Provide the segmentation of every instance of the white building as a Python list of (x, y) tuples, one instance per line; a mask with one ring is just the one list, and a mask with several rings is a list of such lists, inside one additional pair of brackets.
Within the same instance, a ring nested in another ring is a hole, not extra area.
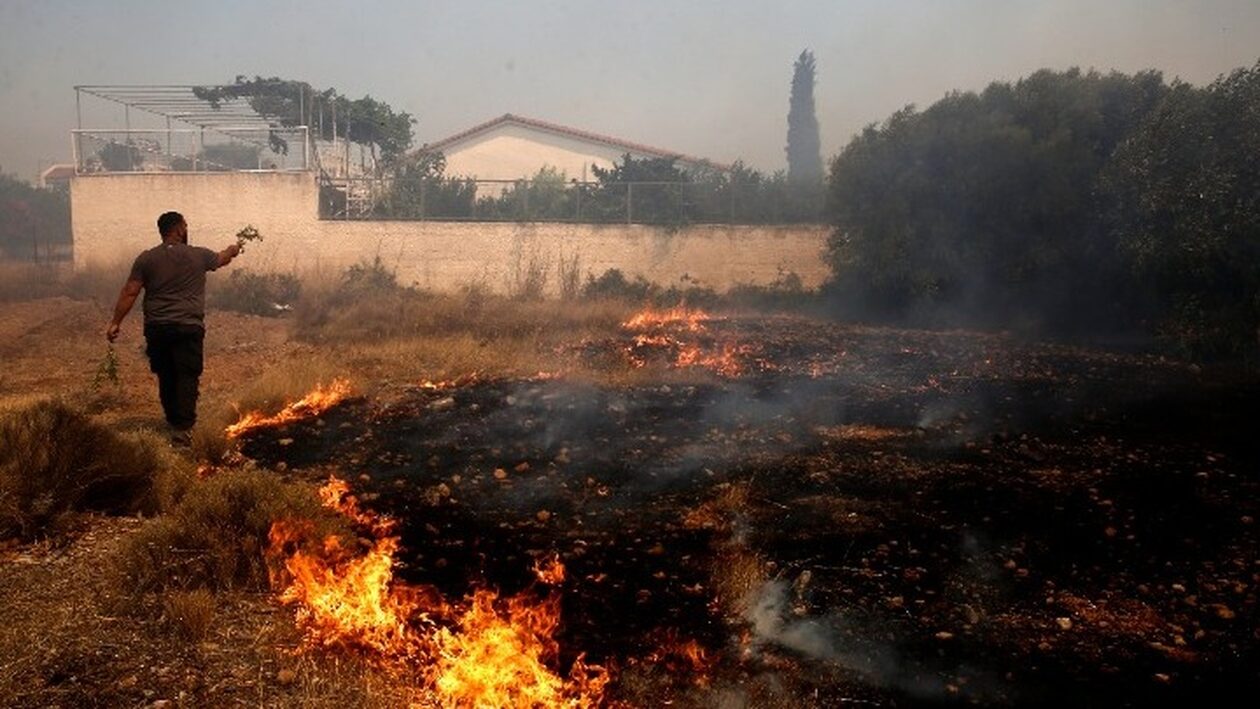
[(420, 148), (418, 152), (442, 152), (446, 161), (445, 175), (449, 177), (466, 177), (484, 180), (512, 180), (531, 177), (546, 166), (558, 169), (568, 180), (589, 181), (595, 179), (592, 167), (610, 168), (627, 154), (636, 159), (673, 157), (681, 169), (711, 169), (726, 170), (730, 167), (677, 153), (534, 119), (506, 114), (500, 117)]

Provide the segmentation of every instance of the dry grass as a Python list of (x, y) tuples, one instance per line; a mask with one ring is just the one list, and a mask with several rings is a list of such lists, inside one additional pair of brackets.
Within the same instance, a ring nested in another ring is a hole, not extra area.
[(190, 591), (174, 590), (167, 592), (163, 598), (164, 617), (169, 627), (174, 634), (188, 641), (199, 642), (205, 638), (214, 620), (215, 608), (215, 595), (207, 589), (195, 589)]
[(736, 618), (743, 615), (751, 598), (769, 579), (767, 561), (762, 555), (749, 547), (743, 537), (749, 512), (750, 494), (747, 484), (722, 485), (714, 497), (687, 513), (682, 520), (685, 526), (695, 529), (703, 528), (717, 532), (721, 563), (715, 564), (713, 571), (713, 585), (722, 608), (729, 617)]
[(191, 482), (191, 466), (171, 453), (163, 438), (145, 430), (120, 434), (98, 423), (82, 411), (60, 401), (42, 400), (0, 410), (0, 538), (15, 537), (26, 540), (56, 536), (65, 531), (77, 512), (88, 511), (124, 514), (140, 512), (150, 514), (171, 508)]
[(0, 261), (0, 302), (19, 302), (59, 296), (63, 296), (78, 300), (91, 300), (112, 305), (127, 276), (127, 266), (123, 264), (105, 265), (93, 265), (81, 270), (74, 270), (69, 264), (43, 265)]
[(613, 329), (636, 307), (623, 301), (607, 300), (575, 302), (520, 300), (490, 295), (474, 288), (457, 295), (442, 295), (400, 289), (386, 292), (370, 292), (349, 300), (337, 293), (315, 291), (304, 298), (296, 313), (296, 335), (302, 340), (321, 343), (355, 341), (368, 339), (466, 334), (483, 339), (565, 334), (570, 337), (592, 329), (603, 331)]
[(322, 507), (309, 487), (285, 482), (269, 471), (255, 469), (224, 471), (194, 485), (174, 509), (150, 523), (123, 544), (117, 564), (122, 576), (120, 585), (135, 594), (174, 589), (265, 589), (269, 581), (266, 554), (271, 524), (280, 519), (312, 520), (315, 537), (344, 532), (343, 521)]

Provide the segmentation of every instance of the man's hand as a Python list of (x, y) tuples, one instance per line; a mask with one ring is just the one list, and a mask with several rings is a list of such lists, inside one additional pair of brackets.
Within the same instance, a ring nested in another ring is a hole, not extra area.
[(129, 278), (122, 289), (115, 307), (114, 315), (106, 331), (106, 337), (111, 343), (115, 340), (119, 333), (121, 323), (131, 309), (143, 286), (142, 280)]
[(219, 267), (225, 266), (243, 251), (241, 244), (232, 244), (218, 253), (219, 259)]

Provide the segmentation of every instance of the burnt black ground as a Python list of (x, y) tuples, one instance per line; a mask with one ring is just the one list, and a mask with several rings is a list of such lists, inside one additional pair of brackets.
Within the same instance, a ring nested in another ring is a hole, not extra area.
[[(713, 703), (708, 692), (735, 691), (763, 702), (837, 706), (850, 699), (905, 705), (953, 703), (1102, 706), (1201, 703), (1259, 689), (1256, 602), (1260, 568), (1256, 542), (1259, 386), (1253, 378), (1222, 379), (1164, 359), (1022, 343), (1001, 336), (854, 328), (789, 318), (715, 321), (702, 334), (672, 333), (707, 347), (747, 344), (745, 377), (699, 376), (695, 384), (610, 387), (569, 380), (491, 380), (438, 390), (415, 387), (384, 404), (360, 398), (314, 420), (248, 435), (242, 450), (262, 463), (339, 470), (374, 509), (400, 518), (405, 549), (401, 576), (459, 596), (480, 583), (511, 593), (531, 585), (531, 560), (555, 550), (565, 563), (563, 648), (622, 666), (651, 652), (663, 627), (700, 641), (720, 658), (708, 691), (684, 682), (655, 685), (682, 703)], [(734, 553), (770, 561), (759, 624), (723, 614), (713, 584)], [(747, 490), (746, 503), (720, 526), (685, 524), (687, 516), (733, 486)], [(575, 344), (574, 357), (615, 363), (631, 346), (628, 338)]]

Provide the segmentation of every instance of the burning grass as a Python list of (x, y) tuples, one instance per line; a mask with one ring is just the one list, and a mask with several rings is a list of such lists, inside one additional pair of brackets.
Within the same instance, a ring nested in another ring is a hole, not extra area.
[(172, 454), (163, 439), (149, 432), (117, 433), (71, 405), (51, 400), (44, 400), (0, 411), (0, 538), (15, 537), (25, 540), (55, 536), (69, 529), (76, 513), (88, 511), (118, 514), (142, 513), (151, 514), (170, 508), (189, 485), (192, 473), (188, 464)]
[[(272, 579), (283, 602), (297, 605), (297, 620), (311, 646), (360, 649), (413, 670), (422, 677), (423, 690), (443, 706), (535, 706), (594, 707), (600, 703), (610, 676), (603, 668), (586, 664), (580, 654), (572, 663), (566, 678), (553, 669), (560, 652), (554, 637), (560, 621), (559, 595), (540, 598), (528, 592), (504, 599), (490, 589), (478, 589), (461, 602), (447, 602), (436, 589), (395, 580), (392, 572), (399, 543), (393, 520), (362, 510), (344, 482), (333, 478), (319, 492), (325, 506), (338, 512), (369, 537), (369, 547), (364, 551), (348, 550), (340, 538), (328, 535), (321, 543), (311, 544), (312, 535), (303, 520), (281, 519), (271, 527), (269, 554), (278, 568)], [(563, 565), (553, 559), (535, 568), (540, 578), (553, 585), (563, 580)]]
[(255, 411), (244, 413), (238, 421), (225, 429), (225, 434), (229, 439), (237, 437), (243, 433), (256, 428), (271, 427), (318, 415), (350, 396), (352, 390), (349, 380), (338, 378), (332, 380), (327, 386), (319, 385), (298, 400), (288, 402), (277, 412), (271, 415)]

